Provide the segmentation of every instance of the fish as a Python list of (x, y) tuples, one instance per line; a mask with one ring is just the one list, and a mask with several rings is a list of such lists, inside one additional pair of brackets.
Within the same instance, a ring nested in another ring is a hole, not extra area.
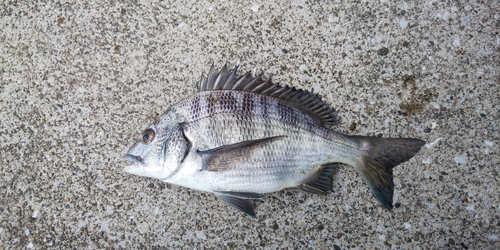
[(337, 112), (318, 95), (310, 91), (273, 83), (271, 79), (264, 79), (262, 74), (255, 76), (250, 72), (241, 75), (237, 73), (238, 65), (229, 71), (226, 63), (221, 70), (216, 70), (213, 63), (206, 77), (202, 75), (198, 92), (172, 105), (140, 134), (123, 158), (132, 163), (124, 168), (125, 173), (152, 178), (188, 188), (212, 193), (230, 206), (252, 217), (257, 217), (252, 200), (265, 198), (265, 194), (289, 188), (297, 187), (307, 192), (326, 195), (333, 189), (333, 177), (339, 166), (346, 165), (352, 166), (364, 180), (379, 203), (390, 211), (393, 207), (393, 168), (413, 157), (426, 142), (413, 138), (383, 138), (343, 134), (333, 130), (339, 121)]

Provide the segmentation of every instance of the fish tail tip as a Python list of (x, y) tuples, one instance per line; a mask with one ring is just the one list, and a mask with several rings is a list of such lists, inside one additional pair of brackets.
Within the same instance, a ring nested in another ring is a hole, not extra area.
[(421, 148), (426, 143), (420, 139), (406, 138), (383, 138), (363, 137), (357, 136), (363, 152), (356, 164), (356, 168), (369, 186), (374, 196), (386, 209), (391, 210), (393, 207), (393, 195), (394, 191), (393, 174), (392, 169), (396, 166), (412, 158)]

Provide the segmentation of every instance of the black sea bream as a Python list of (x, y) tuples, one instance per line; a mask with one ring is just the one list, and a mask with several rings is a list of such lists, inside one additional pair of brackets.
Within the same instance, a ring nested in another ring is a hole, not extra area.
[(292, 187), (298, 187), (309, 192), (325, 194), (332, 188), (332, 177), (338, 164), (342, 163), (354, 167), (364, 179), (379, 202), (388, 209), (392, 208), (394, 186), (392, 174), (392, 168), (414, 156), (424, 144), (423, 140), (404, 138), (379, 138), (347, 135), (336, 132), (330, 128), (337, 122), (337, 113), (318, 96), (308, 91), (278, 85), (248, 73), (242, 76), (236, 75), (237, 67), (230, 72), (225, 65), (219, 73), (212, 66), (207, 78), (201, 79), (199, 92), (173, 105), (141, 134), (124, 158), (134, 163), (124, 168), (127, 173), (154, 178), (170, 183), (198, 190), (211, 192), (233, 207), (255, 218), (252, 199), (264, 198), (263, 194), (277, 191)]

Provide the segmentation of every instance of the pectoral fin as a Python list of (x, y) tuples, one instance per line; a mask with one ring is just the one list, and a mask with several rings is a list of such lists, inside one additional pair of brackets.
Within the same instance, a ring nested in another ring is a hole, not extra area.
[(223, 171), (235, 166), (237, 161), (251, 156), (252, 150), (273, 142), (280, 139), (284, 138), (286, 136), (274, 136), (255, 140), (251, 140), (225, 145), (215, 148), (207, 150), (196, 152), (202, 157), (202, 166), (201, 170), (214, 171)]
[(254, 193), (232, 192), (225, 192), (221, 191), (219, 192), (214, 192), (216, 196), (228, 204), (232, 207), (247, 214), (248, 215), (254, 218), (256, 217), (255, 214), (253, 205), (251, 199), (255, 199), (264, 198), (264, 196), (260, 194)]

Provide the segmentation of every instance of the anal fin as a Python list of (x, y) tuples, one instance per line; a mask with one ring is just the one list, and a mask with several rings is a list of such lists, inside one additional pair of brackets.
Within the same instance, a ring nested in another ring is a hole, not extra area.
[(332, 182), (333, 176), (337, 171), (339, 163), (332, 163), (326, 165), (319, 173), (318, 175), (313, 177), (312, 180), (299, 186), (303, 190), (307, 192), (318, 194), (326, 195), (333, 187)]

